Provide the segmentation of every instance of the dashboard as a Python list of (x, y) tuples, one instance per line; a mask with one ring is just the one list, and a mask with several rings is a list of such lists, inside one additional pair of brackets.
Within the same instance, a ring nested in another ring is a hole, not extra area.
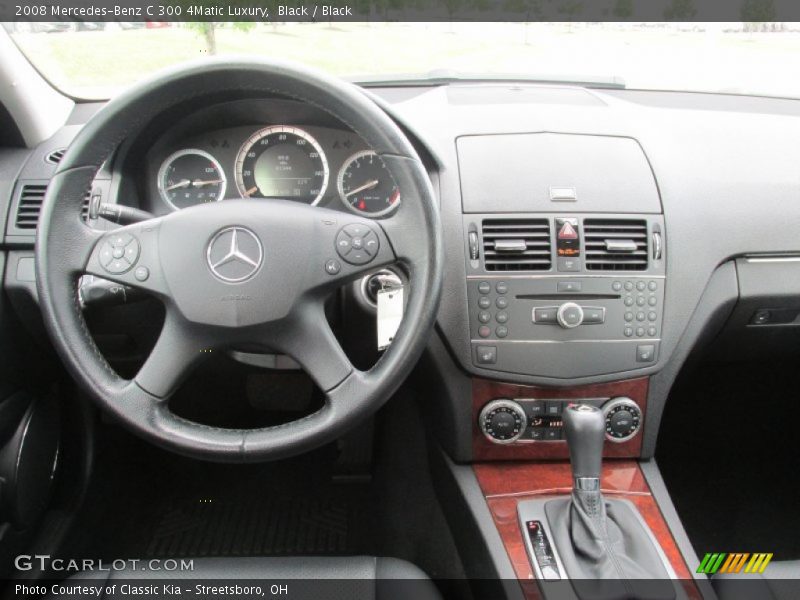
[[(422, 157), (438, 197), (447, 262), (442, 302), (430, 351), (436, 369), (446, 383), (441, 392), (444, 418), (468, 433), (475, 422), (469, 403), (473, 378), (555, 388), (602, 385), (628, 378), (649, 377), (643, 456), (652, 453), (667, 392), (693, 347), (719, 331), (732, 312), (747, 342), (730, 345), (740, 351), (760, 336), (771, 339), (797, 331), (792, 323), (773, 320), (800, 295), (800, 248), (796, 234), (800, 221), (800, 102), (776, 99), (617, 90), (593, 90), (572, 86), (474, 84), (369, 90), (406, 131)], [(121, 202), (161, 216), (193, 204), (248, 196), (255, 202), (275, 196), (375, 218), (389, 215), (404, 194), (368, 158), (369, 147), (357, 133), (319, 108), (282, 98), (225, 100), (187, 111), (124, 144), (113, 163), (100, 173), (95, 185)], [(69, 125), (38, 148), (0, 155), (0, 188), (7, 200), (4, 246), (8, 249), (5, 287), (35, 297), (32, 253), (35, 222), (26, 211), (37, 205), (55, 168), (47, 156), (67, 145), (101, 103), (77, 107)], [(455, 437), (453, 456), (469, 459), (469, 436)], [(774, 321), (751, 321), (758, 310)]]
[[(308, 108), (288, 101), (266, 100), (260, 103), (246, 102), (227, 103), (190, 116), (186, 121), (165, 129), (145, 157), (142, 206), (154, 214), (162, 214), (200, 204), (236, 198), (289, 200), (375, 218), (391, 214), (400, 204), (401, 192), (380, 157), (354, 132), (334, 122), (326, 122), (326, 115), (308, 113)], [(231, 122), (231, 126), (217, 127), (220, 120)], [(263, 114), (261, 119), (252, 119), (253, 112)]]

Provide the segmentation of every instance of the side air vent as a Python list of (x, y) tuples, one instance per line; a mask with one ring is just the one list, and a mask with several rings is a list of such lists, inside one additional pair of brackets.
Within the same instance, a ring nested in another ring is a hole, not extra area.
[(66, 152), (66, 148), (62, 148), (51, 152), (45, 157), (45, 162), (52, 164), (58, 164), (61, 160)]
[(35, 230), (37, 226), (43, 200), (46, 192), (47, 186), (38, 184), (29, 184), (23, 186), (20, 195), (15, 223), (17, 228), (23, 230)]
[(551, 235), (549, 219), (485, 219), (482, 224), (484, 265), (487, 271), (537, 271), (550, 269), (552, 264), (551, 251)]
[[(16, 228), (20, 230), (29, 230), (34, 231), (37, 227), (43, 201), (47, 188), (45, 184), (27, 184), (22, 187), (19, 199), (15, 222)], [(81, 216), (84, 221), (88, 220), (89, 207), (91, 196), (91, 192), (87, 191), (83, 199), (81, 209)]]
[(646, 220), (628, 219), (584, 219), (585, 261), (587, 270), (610, 271), (637, 271), (646, 270), (648, 265), (648, 247), (647, 224)]

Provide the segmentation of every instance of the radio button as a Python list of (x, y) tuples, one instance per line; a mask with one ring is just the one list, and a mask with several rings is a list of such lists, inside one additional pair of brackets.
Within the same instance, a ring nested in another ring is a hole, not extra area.
[(583, 323), (586, 324), (600, 324), (604, 323), (605, 309), (600, 307), (583, 307), (584, 316)]
[(582, 324), (584, 317), (584, 312), (581, 306), (572, 302), (568, 302), (560, 306), (557, 312), (557, 319), (560, 326), (566, 329), (574, 328)]
[(537, 323), (552, 324), (557, 323), (557, 317), (558, 307), (541, 307), (533, 309), (532, 318), (533, 322)]

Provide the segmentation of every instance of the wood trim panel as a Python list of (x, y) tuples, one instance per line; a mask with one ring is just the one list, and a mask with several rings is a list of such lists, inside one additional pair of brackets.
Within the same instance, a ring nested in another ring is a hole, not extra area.
[[(501, 398), (571, 399), (626, 396), (636, 401), (642, 411), (642, 423), (646, 414), (649, 379), (645, 377), (631, 380), (566, 388), (551, 388), (511, 384), (476, 378), (472, 379), (472, 441), (473, 457), (475, 461), (544, 459), (542, 460), (566, 459), (569, 455), (566, 441), (537, 442), (528, 442), (506, 445), (496, 444), (486, 439), (478, 425), (478, 417), (485, 404), (494, 399)], [(623, 443), (605, 442), (604, 457), (623, 458), (640, 458), (642, 443), (641, 431), (637, 436)]]
[[(518, 579), (527, 599), (540, 597), (517, 518), (517, 505), (520, 501), (537, 497), (568, 494), (571, 490), (571, 470), (568, 462), (532, 463), (475, 463), (473, 468)], [(678, 577), (683, 580), (683, 586), (690, 598), (702, 598), (693, 583), (691, 573), (686, 564), (638, 464), (635, 460), (605, 460), (603, 466), (602, 480), (604, 493), (611, 497), (626, 498), (634, 504), (660, 544)]]

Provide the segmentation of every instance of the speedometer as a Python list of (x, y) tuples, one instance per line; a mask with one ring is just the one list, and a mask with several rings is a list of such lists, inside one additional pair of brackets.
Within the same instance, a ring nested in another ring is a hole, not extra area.
[(303, 130), (289, 126), (272, 126), (257, 131), (244, 143), (237, 156), (235, 174), (238, 191), (244, 197), (285, 199), (316, 205), (324, 195), (328, 182), (329, 172), (326, 158), (320, 146), (314, 138)]

